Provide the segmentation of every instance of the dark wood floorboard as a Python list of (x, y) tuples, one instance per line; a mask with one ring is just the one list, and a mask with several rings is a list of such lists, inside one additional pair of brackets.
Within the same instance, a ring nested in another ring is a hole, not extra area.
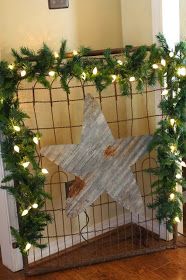
[(41, 276), (25, 277), (22, 271), (17, 273), (13, 273), (8, 270), (0, 263), (0, 280), (22, 280), (26, 279), (31, 280), (186, 280), (186, 248), (181, 248), (179, 249), (173, 249), (160, 252), (149, 255), (140, 256), (102, 264), (76, 269), (47, 274)]

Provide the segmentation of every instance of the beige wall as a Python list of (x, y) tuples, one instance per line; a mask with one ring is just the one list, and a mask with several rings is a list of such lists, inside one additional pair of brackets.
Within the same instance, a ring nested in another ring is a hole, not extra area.
[(120, 0), (73, 0), (76, 2), (77, 20), (78, 39), (80, 44), (85, 44), (89, 45), (93, 48), (106, 48), (110, 47), (113, 48), (122, 46), (122, 40), (121, 17), (121, 11)]
[(60, 40), (64, 38), (68, 39), (70, 47), (75, 45), (77, 40), (76, 35), (75, 15), (74, 6), (69, 9), (62, 10), (50, 11), (47, 6), (47, 1), (37, 0), (28, 1), (20, 0), (19, 1), (13, 0), (12, 1), (2, 0), (0, 3), (0, 15), (1, 37), (1, 41), (2, 57), (6, 57), (12, 47), (17, 49), (21, 46), (27, 46), (31, 48), (38, 49), (44, 41), (56, 49), (59, 45)]
[(123, 35), (123, 43), (124, 45), (129, 44), (137, 46), (137, 45), (146, 44), (151, 44), (153, 39), (152, 36), (152, 20), (151, 5), (151, 1), (149, 0), (121, 0), (122, 21)]
[[(122, 46), (122, 34), (123, 36), (123, 44), (131, 44), (136, 45), (152, 43), (151, 0), (93, 0), (69, 0), (70, 4), (68, 9), (48, 10), (48, 1), (38, 0), (27, 1), (23, 0), (0, 0), (0, 48), (2, 51), (2, 57), (6, 59), (12, 47), (17, 49), (21, 46), (28, 46), (31, 48), (37, 49), (41, 46), (42, 42), (48, 43), (54, 50), (58, 49), (61, 39), (67, 39), (69, 49), (74, 49), (81, 45), (89, 46), (93, 49), (97, 49), (110, 47), (112, 48)], [(181, 34), (181, 39), (186, 39), (186, 0), (180, 0)]]
[(57, 50), (62, 39), (67, 39), (69, 48), (72, 49), (76, 48), (81, 45), (89, 46), (94, 49), (112, 47), (121, 47), (122, 43), (121, 18), (120, 0), (69, 0), (70, 4), (68, 9), (50, 10), (48, 8), (48, 1), (38, 0), (27, 1), (23, 0), (10, 0), (0, 0), (0, 18), (1, 38), (0, 40), (2, 53), (2, 57), (6, 58), (11, 48), (19, 49), (20, 46), (27, 46), (34, 49), (38, 49), (44, 41), (50, 46)]
[[(153, 39), (152, 36), (152, 21), (151, 0), (121, 0), (121, 9), (123, 17), (122, 16), (123, 38), (123, 45), (130, 44), (134, 45), (147, 44), (151, 44)], [(181, 40), (186, 40), (186, 0), (176, 0), (180, 2), (180, 30)]]
[(181, 27), (180, 25), (181, 31), (181, 40), (186, 40), (186, 1), (184, 0), (180, 0), (180, 23)]

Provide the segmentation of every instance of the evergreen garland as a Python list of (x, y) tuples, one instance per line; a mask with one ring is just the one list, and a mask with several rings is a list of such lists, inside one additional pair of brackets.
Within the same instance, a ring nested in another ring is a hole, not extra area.
[[(129, 95), (131, 91), (131, 83), (135, 80), (137, 92), (141, 93), (147, 85), (154, 86), (158, 83), (165, 88), (162, 93), (163, 97), (160, 106), (164, 117), (156, 131), (150, 148), (156, 150), (159, 164), (158, 168), (149, 170), (158, 176), (158, 180), (152, 184), (156, 195), (155, 202), (149, 206), (157, 210), (157, 217), (160, 222), (166, 222), (168, 230), (172, 231), (173, 225), (182, 219), (182, 206), (183, 198), (178, 189), (178, 185), (184, 186), (181, 169), (184, 165), (182, 158), (186, 156), (185, 140), (186, 134), (184, 124), (185, 120), (186, 88), (186, 43), (182, 42), (176, 45), (174, 52), (170, 50), (163, 35), (158, 34), (160, 46), (153, 45), (149, 47), (143, 46), (134, 49), (131, 45), (124, 49), (121, 61), (111, 55), (110, 49), (105, 50), (103, 58), (88, 57), (90, 50), (86, 48), (82, 48), (67, 59), (66, 41), (63, 41), (57, 55), (45, 44), (37, 53), (23, 46), (19, 53), (13, 49), (14, 64), (9, 64), (5, 61), (0, 61), (0, 128), (3, 135), (1, 141), (3, 159), (8, 175), (4, 178), (2, 187), (8, 190), (15, 198), (18, 208), (19, 230), (12, 228), (12, 233), (16, 240), (22, 255), (26, 254), (32, 245), (41, 248), (45, 247), (37, 241), (42, 237), (42, 232), (52, 217), (42, 210), (46, 199), (51, 197), (44, 190), (44, 186), (46, 169), (41, 169), (35, 157), (36, 149), (40, 136), (35, 134), (24, 125), (24, 119), (29, 117), (19, 109), (19, 101), (16, 96), (18, 82), (24, 79), (31, 81), (35, 80), (47, 88), (51, 86), (48, 77), (59, 78), (63, 89), (70, 94), (69, 81), (74, 77), (82, 83), (93, 82), (99, 92), (114, 82), (118, 83), (123, 95)], [(5, 186), (9, 181), (10, 187)]]
[(165, 39), (160, 33), (158, 37), (162, 48), (163, 54), (166, 64), (163, 75), (166, 87), (162, 93), (163, 97), (160, 105), (163, 115), (163, 120), (160, 121), (158, 129), (156, 131), (150, 148), (156, 150), (159, 165), (156, 169), (149, 170), (153, 173), (158, 176), (158, 180), (152, 185), (155, 190), (156, 197), (154, 202), (149, 206), (157, 210), (157, 220), (166, 222), (168, 230), (171, 232), (173, 231), (173, 225), (181, 221), (182, 217), (182, 209), (183, 197), (180, 191), (181, 187), (185, 187), (185, 181), (182, 175), (182, 167), (186, 167), (186, 165), (183, 159), (186, 154), (186, 130), (185, 125), (186, 119), (185, 115), (186, 101), (186, 44), (182, 42), (176, 45), (174, 53), (170, 51)]

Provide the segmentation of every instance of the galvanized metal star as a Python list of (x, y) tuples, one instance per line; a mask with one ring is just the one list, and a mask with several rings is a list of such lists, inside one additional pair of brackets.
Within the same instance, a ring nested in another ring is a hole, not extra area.
[(110, 129), (99, 106), (93, 97), (87, 95), (85, 99), (84, 110), (84, 120), (83, 124), (80, 144), (52, 145), (42, 148), (41, 153), (49, 159), (59, 165), (63, 170), (76, 176), (76, 179), (73, 184), (74, 189), (71, 193), (71, 196), (67, 199), (66, 210), (67, 215), (71, 217), (76, 216), (89, 206), (105, 191), (119, 204), (132, 212), (139, 213), (143, 213), (144, 206), (140, 191), (135, 178), (131, 170), (131, 166), (135, 164), (138, 159), (147, 152), (147, 147), (152, 138), (151, 136), (128, 137), (123, 139), (114, 139)]

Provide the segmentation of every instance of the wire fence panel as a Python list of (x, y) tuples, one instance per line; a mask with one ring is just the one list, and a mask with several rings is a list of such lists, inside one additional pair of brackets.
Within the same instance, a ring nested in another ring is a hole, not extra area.
[(36, 83), (32, 84), (24, 82), (19, 85), (18, 94), (21, 108), (31, 117), (24, 122), (33, 131), (42, 133), (37, 155), (40, 164), (49, 171), (44, 189), (52, 195), (52, 200), (47, 200), (43, 210), (51, 214), (53, 222), (46, 227), (40, 243), (47, 243), (47, 248), (40, 250), (33, 247), (29, 252), (27, 274), (36, 274), (111, 260), (160, 250), (173, 246), (172, 235), (168, 235), (164, 224), (160, 225), (155, 216), (155, 212), (147, 207), (154, 199), (152, 192), (151, 184), (155, 180), (154, 176), (146, 172), (146, 169), (157, 165), (155, 153), (147, 154), (136, 163), (132, 168), (141, 192), (145, 208), (144, 217), (130, 212), (121, 207), (104, 192), (96, 201), (81, 214), (74, 218), (67, 218), (65, 211), (66, 201), (68, 193), (68, 182), (74, 179), (71, 174), (67, 174), (56, 165), (40, 155), (40, 149), (45, 145), (79, 143), (80, 139), (83, 117), (83, 109), (84, 99), (87, 93), (95, 97), (103, 112), (110, 128), (115, 138), (153, 134), (158, 122), (162, 117), (157, 105), (161, 97), (161, 89), (146, 88), (142, 94), (135, 92), (135, 82), (131, 83), (131, 95), (122, 97), (119, 87), (115, 82), (100, 94), (96, 90), (94, 84), (81, 83), (72, 78), (69, 82), (71, 92), (69, 95), (64, 92), (58, 80), (51, 81), (51, 90), (47, 89)]

